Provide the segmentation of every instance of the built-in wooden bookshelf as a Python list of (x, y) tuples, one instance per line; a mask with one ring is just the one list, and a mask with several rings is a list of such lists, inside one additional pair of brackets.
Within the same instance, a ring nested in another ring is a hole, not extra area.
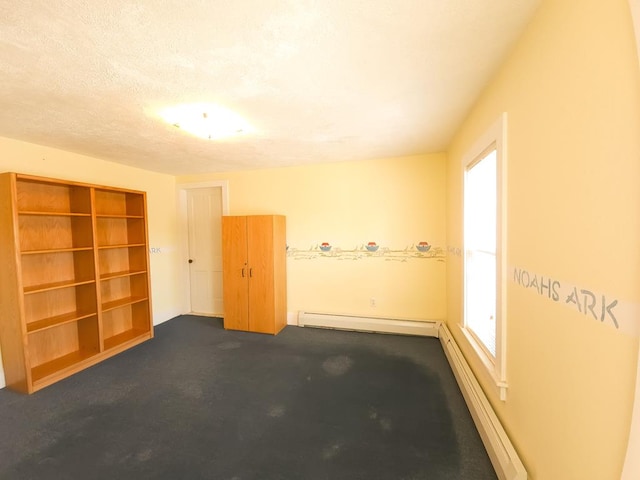
[(147, 224), (146, 219), (146, 194), (142, 192), (11, 173), (0, 174), (0, 261), (7, 269), (6, 275), (0, 276), (0, 344), (7, 386), (18, 391), (31, 393), (150, 338), (153, 334), (150, 292)]

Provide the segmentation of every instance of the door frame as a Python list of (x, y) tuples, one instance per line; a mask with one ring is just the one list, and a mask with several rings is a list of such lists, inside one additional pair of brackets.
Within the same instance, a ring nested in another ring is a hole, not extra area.
[(191, 313), (191, 286), (188, 263), (189, 255), (188, 228), (188, 217), (187, 194), (189, 190), (204, 188), (221, 188), (222, 215), (229, 215), (229, 195), (228, 180), (214, 180), (212, 181), (176, 184), (176, 188), (179, 235), (180, 260), (181, 266), (179, 273), (181, 280), (180, 284), (187, 287), (183, 289), (182, 300), (182, 309), (183, 313)]

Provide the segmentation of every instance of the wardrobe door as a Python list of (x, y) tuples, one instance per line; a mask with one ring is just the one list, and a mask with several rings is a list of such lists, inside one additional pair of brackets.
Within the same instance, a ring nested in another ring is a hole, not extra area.
[(273, 333), (276, 334), (282, 330), (287, 324), (287, 292), (286, 269), (286, 254), (287, 250), (286, 235), (286, 216), (277, 215), (273, 217), (273, 253), (272, 257), (273, 273), (274, 318), (273, 329)]
[(247, 261), (247, 217), (235, 216), (223, 216), (222, 221), (223, 282), (224, 320), (224, 328), (235, 330), (249, 330), (249, 302), (248, 298), (249, 280), (249, 267)]
[(249, 331), (275, 334), (274, 323), (274, 280), (273, 257), (274, 244), (273, 239), (273, 216), (248, 216), (247, 221), (248, 249), (249, 281)]

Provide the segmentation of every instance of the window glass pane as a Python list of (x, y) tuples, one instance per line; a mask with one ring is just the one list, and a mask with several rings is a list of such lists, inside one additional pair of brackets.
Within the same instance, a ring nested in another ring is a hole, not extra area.
[(490, 353), (495, 357), (496, 319), (496, 255), (477, 251), (466, 251), (466, 295), (465, 300), (466, 326), (471, 329), (482, 342)]
[(497, 198), (496, 151), (492, 150), (488, 155), (469, 169), (466, 174), (465, 193), (465, 248), (496, 253), (496, 237), (497, 223), (496, 219), (497, 209)]
[(471, 329), (492, 355), (496, 356), (496, 283), (497, 259), (496, 254), (497, 222), (497, 156), (494, 149), (466, 172), (464, 212), (465, 270), (465, 326)]

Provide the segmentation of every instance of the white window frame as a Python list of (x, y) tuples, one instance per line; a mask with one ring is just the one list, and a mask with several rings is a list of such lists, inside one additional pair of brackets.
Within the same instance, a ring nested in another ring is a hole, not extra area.
[[(463, 317), (460, 329), (495, 385), (500, 399), (506, 401), (508, 385), (506, 373), (507, 343), (506, 287), (507, 283), (507, 224), (507, 114), (503, 113), (499, 118), (478, 140), (463, 158), (463, 186), (462, 190), (463, 200), (463, 222), (464, 220), (464, 201), (466, 172), (495, 147), (496, 154), (497, 183), (496, 252), (496, 352), (494, 357), (474, 333), (471, 329), (466, 327), (466, 244), (463, 248)], [(463, 227), (463, 244), (464, 242), (464, 225)]]
[[(625, 462), (622, 475), (622, 480), (628, 480), (640, 478), (640, 350), (638, 355), (636, 387), (630, 434), (628, 442)], [(636, 42), (637, 48), (636, 52), (640, 62), (640, 0), (629, 0), (634, 28)]]

